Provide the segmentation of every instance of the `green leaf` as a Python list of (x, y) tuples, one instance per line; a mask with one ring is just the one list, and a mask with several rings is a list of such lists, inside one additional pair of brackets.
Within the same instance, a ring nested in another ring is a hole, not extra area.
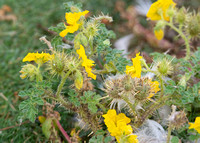
[(171, 140), (171, 143), (179, 143), (179, 138), (177, 136), (173, 136)]
[(44, 100), (43, 102), (42, 98), (38, 97), (33, 97), (32, 100), (32, 102), (37, 104), (40, 105), (44, 105)]
[(29, 98), (26, 100), (20, 103), (19, 108), (20, 111), (24, 113), (23, 118), (27, 118), (32, 122), (34, 122), (37, 114), (38, 114), (38, 109), (36, 108), (38, 104), (39, 105), (43, 105), (44, 103), (42, 99), (43, 98), (37, 97), (33, 97)]
[(96, 93), (91, 91), (86, 91), (85, 93), (84, 91), (84, 96), (81, 96), (81, 100), (83, 104), (87, 104), (88, 105), (88, 109), (93, 113), (96, 113), (98, 109), (98, 108), (95, 106), (99, 104), (99, 101), (101, 97), (100, 95), (96, 95)]
[(28, 106), (29, 108), (30, 102), (30, 100), (26, 100), (22, 102), (21, 102), (19, 106), (19, 110), (26, 109)]
[(38, 112), (38, 111), (32, 104), (32, 107), (31, 105), (27, 111), (27, 117), (30, 121), (34, 123), (35, 121), (36, 115)]
[(62, 23), (57, 24), (57, 26), (55, 27), (53, 26), (49, 27), (49, 30), (53, 31), (59, 34), (62, 30), (66, 29), (64, 25), (64, 23), (60, 22)]
[(62, 39), (62, 37), (60, 36), (55, 36), (51, 41), (52, 46), (55, 47), (56, 47), (63, 44)]
[(24, 90), (26, 91), (20, 91), (18, 95), (18, 96), (23, 97), (25, 97), (31, 95), (31, 92), (28, 90)]
[(74, 105), (78, 107), (79, 105), (80, 107), (80, 102), (78, 96), (78, 95), (75, 90), (69, 90), (68, 96), (69, 95), (70, 96), (69, 99), (70, 102), (74, 104)]
[(110, 143), (112, 141), (112, 137), (111, 136), (107, 136), (106, 138), (105, 136), (104, 142), (106, 143)]
[(198, 135), (190, 135), (189, 138), (191, 141), (197, 140), (200, 136), (200, 135), (196, 134)]
[(51, 118), (47, 118), (43, 124), (42, 125), (42, 130), (46, 138), (49, 139), (49, 138), (51, 134), (51, 130), (50, 130), (52, 126), (52, 119)]

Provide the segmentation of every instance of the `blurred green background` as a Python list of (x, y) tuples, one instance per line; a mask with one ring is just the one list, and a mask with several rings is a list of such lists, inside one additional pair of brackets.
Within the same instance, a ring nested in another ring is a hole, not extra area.
[[(29, 86), (29, 83), (25, 80), (20, 79), (20, 74), (19, 72), (23, 64), (22, 61), (23, 57), (29, 52), (41, 51), (45, 49), (46, 45), (39, 41), (39, 38), (46, 35), (48, 40), (53, 36), (49, 34), (45, 29), (53, 25), (55, 25), (64, 20), (64, 16), (65, 12), (63, 2), (68, 2), (68, 0), (4, 0), (0, 0), (0, 10), (4, 4), (8, 6), (13, 10), (7, 14), (13, 14), (17, 18), (15, 22), (11, 21), (0, 20), (0, 125), (0, 129), (4, 128), (18, 124), (17, 120), (18, 112), (18, 105), (21, 100), (22, 99), (18, 99), (17, 94), (19, 91)], [(25, 124), (20, 127), (16, 127), (2, 131), (0, 131), (0, 142), (41, 142), (45, 140), (40, 127), (37, 123), (35, 124), (29, 123), (31, 124)], [(109, 28), (114, 27), (122, 22), (120, 18), (119, 14), (115, 9), (115, 4), (117, 0), (76, 0), (73, 2), (79, 2), (83, 4), (83, 9), (86, 9), (92, 12), (92, 14), (99, 14), (102, 12), (108, 14), (114, 18), (114, 22)], [(199, 4), (199, 0), (183, 0), (178, 3), (184, 2), (188, 6), (198, 8)], [(124, 0), (127, 8), (135, 2), (132, 0)], [(0, 18), (1, 20), (1, 12), (0, 14)], [(116, 36), (120, 38), (120, 35)]]

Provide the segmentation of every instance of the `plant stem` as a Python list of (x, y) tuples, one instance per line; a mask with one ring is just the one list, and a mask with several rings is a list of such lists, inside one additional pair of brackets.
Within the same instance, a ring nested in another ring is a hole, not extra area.
[(66, 80), (71, 72), (72, 71), (68, 71), (67, 74), (65, 74), (62, 78), (60, 83), (57, 89), (56, 95), (57, 99), (60, 95), (60, 91), (61, 92)]
[(164, 97), (161, 97), (158, 101), (154, 103), (144, 112), (140, 118), (139, 122), (135, 124), (135, 126), (136, 128), (140, 127), (147, 118), (147, 117), (153, 113), (154, 111), (163, 106), (163, 101), (166, 101), (168, 97), (166, 96), (162, 96)]
[(127, 97), (123, 96), (122, 97), (122, 98), (128, 105), (132, 111), (133, 115), (136, 117), (137, 117), (137, 113), (134, 111), (136, 110), (133, 105)]
[(90, 49), (91, 53), (90, 54), (91, 57), (94, 53), (93, 44), (93, 39), (92, 37), (89, 41)]
[(170, 143), (170, 140), (172, 128), (171, 124), (170, 122), (168, 129), (167, 142), (168, 143)]
[(72, 143), (70, 138), (66, 132), (63, 128), (59, 121), (57, 120), (55, 120), (56, 123), (59, 129), (65, 138), (68, 142), (68, 143)]
[(161, 86), (161, 93), (160, 94), (162, 98), (164, 94), (164, 85), (163, 81), (162, 76), (159, 76), (159, 78)]
[(178, 34), (179, 32), (179, 34), (183, 39), (185, 41), (186, 49), (186, 57), (185, 58), (186, 60), (190, 58), (190, 46), (188, 37), (186, 37), (182, 31), (173, 25), (173, 23), (170, 23), (166, 22), (166, 25), (170, 26), (170, 27), (176, 31)]

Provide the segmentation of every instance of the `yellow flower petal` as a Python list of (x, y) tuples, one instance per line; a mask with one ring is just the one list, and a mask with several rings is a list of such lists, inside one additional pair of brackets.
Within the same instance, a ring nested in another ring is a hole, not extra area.
[(48, 53), (42, 53), (44, 52), (40, 53), (36, 52), (38, 53), (29, 53), (24, 57), (23, 62), (30, 61), (28, 62), (35, 61), (37, 63), (44, 63), (48, 61), (49, 61), (52, 56), (53, 55), (51, 55)]
[(87, 56), (86, 56), (84, 47), (81, 45), (80, 44), (80, 49), (76, 50), (77, 54), (78, 52), (79, 58), (82, 58), (83, 60), (87, 59)]
[(96, 75), (92, 73), (92, 68), (95, 64), (96, 63), (92, 60), (88, 59), (85, 53), (85, 50), (83, 46), (81, 45), (80, 44), (80, 49), (76, 50), (77, 54), (78, 52), (79, 58), (82, 58), (83, 62), (82, 61), (82, 66), (85, 67), (86, 72), (88, 73), (88, 77), (90, 77), (94, 79), (95, 81), (96, 79)]
[(135, 58), (132, 58), (132, 60), (133, 66), (126, 66), (126, 71), (125, 71), (127, 75), (131, 75), (132, 78), (136, 77), (139, 78), (141, 77), (141, 67), (142, 69), (141, 64), (140, 58), (141, 60), (142, 58), (143, 57), (138, 55), (141, 53), (137, 53)]
[(174, 8), (176, 4), (176, 3), (173, 2), (173, 0), (159, 0), (155, 2), (151, 5), (151, 6), (146, 16), (152, 20), (161, 20), (162, 18), (161, 14), (162, 15), (163, 15), (164, 20), (169, 21), (169, 18), (166, 13), (168, 9), (172, 6)]
[(190, 129), (194, 128), (200, 135), (200, 117), (196, 117), (195, 122), (193, 123), (189, 123), (190, 125), (189, 129)]
[(76, 13), (75, 11), (75, 13), (71, 13), (71, 12), (65, 14), (65, 16), (66, 20), (69, 25), (70, 26), (64, 26), (67, 28), (58, 34), (62, 37), (65, 37), (68, 33), (72, 33), (76, 32), (79, 28), (80, 24), (78, 24), (78, 22), (81, 16), (87, 15), (86, 14), (90, 11), (84, 10), (86, 11)]
[(107, 114), (102, 115), (105, 119), (104, 118), (105, 125), (106, 125), (109, 132), (110, 132), (111, 136), (114, 136), (117, 140), (118, 143), (123, 142), (121, 141), (128, 143), (138, 143), (137, 136), (132, 134), (133, 130), (131, 126), (126, 124), (129, 123), (130, 123), (131, 120), (123, 113), (121, 113), (117, 115), (116, 111), (113, 109), (109, 109), (111, 110), (108, 110)]
[(128, 139), (128, 142), (131, 143), (139, 143), (138, 138), (137, 140), (137, 135), (130, 135)]
[(160, 30), (156, 31), (158, 30), (155, 30), (154, 33), (156, 37), (158, 40), (162, 40), (164, 36), (164, 32), (161, 28)]

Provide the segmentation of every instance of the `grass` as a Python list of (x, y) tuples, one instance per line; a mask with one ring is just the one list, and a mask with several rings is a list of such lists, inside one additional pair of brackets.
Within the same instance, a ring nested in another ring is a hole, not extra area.
[[(18, 105), (20, 101), (14, 103), (13, 101), (18, 92), (19, 91), (29, 86), (27, 80), (21, 80), (19, 72), (23, 64), (22, 61), (23, 57), (29, 52), (41, 51), (46, 48), (46, 45), (39, 41), (39, 38), (44, 35), (49, 35), (41, 29), (37, 27), (40, 24), (45, 27), (49, 27), (56, 24), (64, 18), (64, 9), (62, 4), (65, 0), (54, 1), (56, 0), (43, 0), (39, 1), (31, 0), (21, 0), (17, 1), (13, 0), (0, 0), (0, 7), (5, 4), (11, 7), (13, 11), (17, 18), (16, 23), (5, 21), (0, 21), (0, 85), (0, 92), (9, 100), (7, 101), (0, 97), (0, 129), (18, 124), (17, 120), (18, 112)], [(25, 124), (20, 127), (16, 127), (5, 131), (0, 132), (0, 142), (23, 142), (27, 139), (27, 142), (34, 142), (37, 140), (38, 142), (44, 139), (44, 136), (42, 135), (40, 126), (34, 124)], [(9, 107), (11, 102), (16, 110)]]

